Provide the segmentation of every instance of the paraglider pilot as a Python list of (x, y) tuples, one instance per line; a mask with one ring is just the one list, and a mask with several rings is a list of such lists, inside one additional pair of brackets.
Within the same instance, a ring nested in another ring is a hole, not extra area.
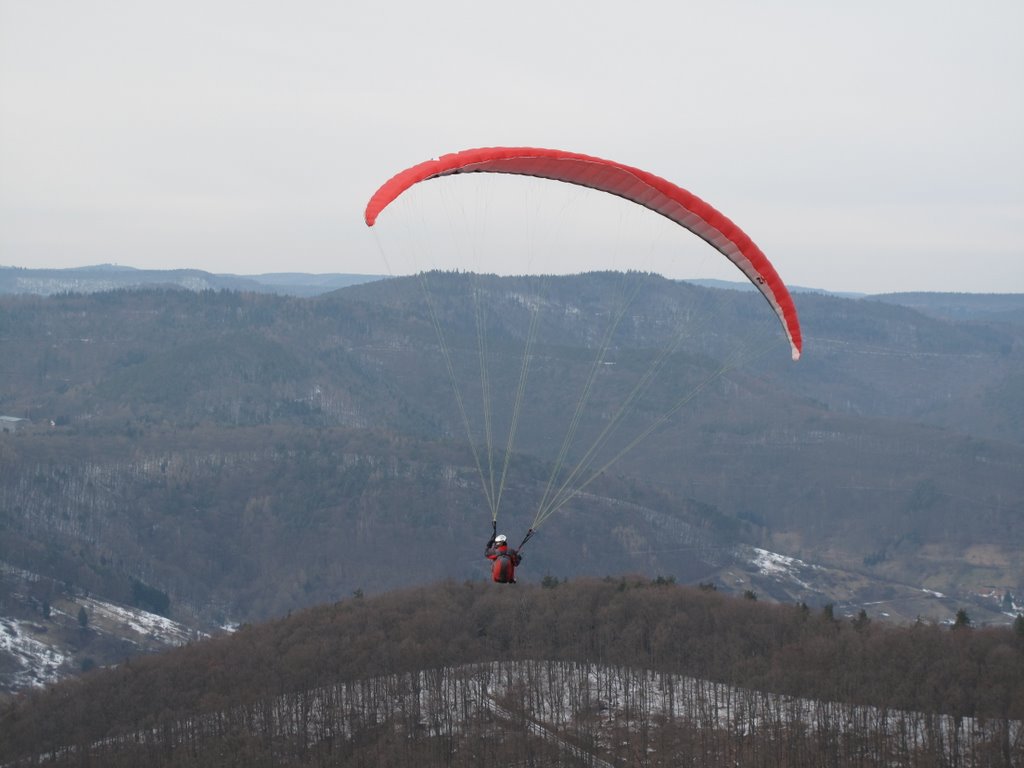
[(492, 538), (488, 539), (485, 556), (493, 562), (492, 569), (492, 577), (494, 582), (503, 583), (516, 583), (515, 576), (515, 569), (523, 559), (515, 549), (508, 548), (507, 536), (503, 534), (497, 535), (492, 534)]

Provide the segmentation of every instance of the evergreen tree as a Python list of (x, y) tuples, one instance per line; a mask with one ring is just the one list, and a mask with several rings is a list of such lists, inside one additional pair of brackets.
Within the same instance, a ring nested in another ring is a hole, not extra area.
[(962, 608), (957, 611), (953, 627), (954, 629), (965, 628), (970, 628), (972, 624), (970, 617), (965, 609)]

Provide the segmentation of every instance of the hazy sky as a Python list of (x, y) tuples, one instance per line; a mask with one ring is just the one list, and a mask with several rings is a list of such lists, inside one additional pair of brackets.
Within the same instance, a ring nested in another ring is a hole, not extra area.
[[(475, 146), (535, 144), (608, 157), (662, 175), (706, 199), (740, 224), (765, 251), (788, 283), (834, 290), (948, 290), (1024, 292), (1024, 7), (1020, 0), (898, 2), (683, 2), (605, 2), (406, 0), (377, 2), (176, 0), (0, 0), (0, 266), (53, 267), (114, 263), (143, 268), (189, 267), (245, 274), (282, 271), (382, 273), (378, 239), (361, 221), (367, 198), (394, 172), (438, 154)], [(398, 223), (401, 210), (385, 212), (375, 229)], [(517, 270), (495, 255), (494, 271)]]

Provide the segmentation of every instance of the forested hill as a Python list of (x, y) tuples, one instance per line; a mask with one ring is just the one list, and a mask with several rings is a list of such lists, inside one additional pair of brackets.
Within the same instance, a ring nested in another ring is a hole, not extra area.
[[(1000, 321), (954, 320), (876, 301), (807, 294), (797, 298), (806, 340), (803, 359), (793, 364), (777, 319), (757, 293), (711, 289), (639, 274), (600, 273), (554, 278), (436, 274), (368, 283), (310, 298), (251, 293), (157, 289), (0, 298), (0, 414), (17, 419), (0, 434), (0, 560), (36, 579), (5, 603), (38, 617), (54, 595), (83, 590), (127, 604), (138, 594), (157, 594), (174, 618), (209, 626), (274, 616), (360, 591), (372, 593), (429, 580), (482, 578), (481, 546), (492, 529), (488, 495), (501, 484), (499, 523), (515, 540), (525, 534), (544, 499), (558, 502), (528, 547), (524, 580), (641, 572), (789, 601), (834, 602), (854, 614), (863, 606), (906, 619), (950, 620), (962, 605), (992, 621), (1012, 622), (1023, 581), (1024, 345), (1020, 326)], [(784, 582), (778, 569), (751, 565), (750, 546), (798, 558)], [(513, 422), (515, 450), (504, 461)]]
[(404, 765), (618, 764), (639, 753), (647, 766), (928, 764), (1015, 765), (1024, 759), (1024, 624), (996, 630), (885, 625), (861, 615), (849, 621), (803, 605), (774, 605), (673, 584), (667, 579), (626, 578), (510, 586), (447, 582), (368, 598), (357, 596), (156, 656), (140, 658), (22, 698), (0, 711), (0, 763), (65, 765)]

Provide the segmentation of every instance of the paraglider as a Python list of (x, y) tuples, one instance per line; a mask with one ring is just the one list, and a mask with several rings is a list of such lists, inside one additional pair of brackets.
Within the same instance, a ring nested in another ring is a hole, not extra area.
[[(522, 147), (484, 147), (443, 155), (403, 170), (382, 185), (371, 198), (364, 211), (364, 222), (371, 228), (389, 204), (418, 183), (447, 176), (470, 173), (510, 174), (557, 181), (608, 193), (655, 212), (701, 238), (732, 262), (767, 300), (781, 324), (789, 344), (793, 361), (799, 359), (802, 349), (802, 333), (791, 294), (766, 256), (743, 230), (708, 203), (684, 189), (654, 174), (617, 162), (583, 154), (553, 149)], [(517, 549), (509, 549), (506, 536), (496, 534), (497, 510), (504, 481), (504, 469), (497, 483), (491, 470), (489, 483), (473, 442), (463, 401), (442, 331), (434, 320), (440, 344), (492, 514), (493, 531), (484, 555), (493, 562), (492, 577), (495, 582), (515, 583), (515, 568), (521, 560), (521, 549), (544, 520), (578, 493), (632, 447), (658, 427), (716, 377), (728, 369), (724, 366), (684, 396), (611, 459), (594, 471), (597, 450), (619, 424), (635, 396), (648, 383), (659, 364), (655, 363), (581, 460), (556, 490), (555, 476), (575, 434), (579, 414), (589, 394), (582, 394), (547, 488), (528, 533)], [(514, 413), (518, 412), (528, 369), (531, 331), (523, 355), (522, 369)], [(515, 434), (514, 418), (506, 451), (506, 470)], [(594, 366), (599, 365), (606, 347), (598, 355)], [(491, 453), (489, 427), (487, 457)]]
[(506, 534), (499, 534), (489, 539), (485, 552), (485, 557), (492, 561), (492, 580), (497, 583), (516, 583), (515, 574), (515, 569), (522, 562), (522, 557), (518, 550), (509, 548)]
[(541, 148), (498, 147), (465, 150), (424, 162), (400, 172), (380, 187), (370, 200), (363, 214), (366, 224), (372, 227), (383, 210), (401, 194), (419, 182), (455, 174), (470, 173), (495, 173), (531, 176), (565, 182), (613, 194), (661, 214), (705, 240), (736, 265), (759, 290), (779, 317), (791, 346), (792, 358), (797, 361), (802, 351), (802, 337), (796, 310), (788, 290), (775, 269), (761, 250), (737, 225), (699, 197), (664, 179), (642, 170), (616, 162), (577, 153)]

